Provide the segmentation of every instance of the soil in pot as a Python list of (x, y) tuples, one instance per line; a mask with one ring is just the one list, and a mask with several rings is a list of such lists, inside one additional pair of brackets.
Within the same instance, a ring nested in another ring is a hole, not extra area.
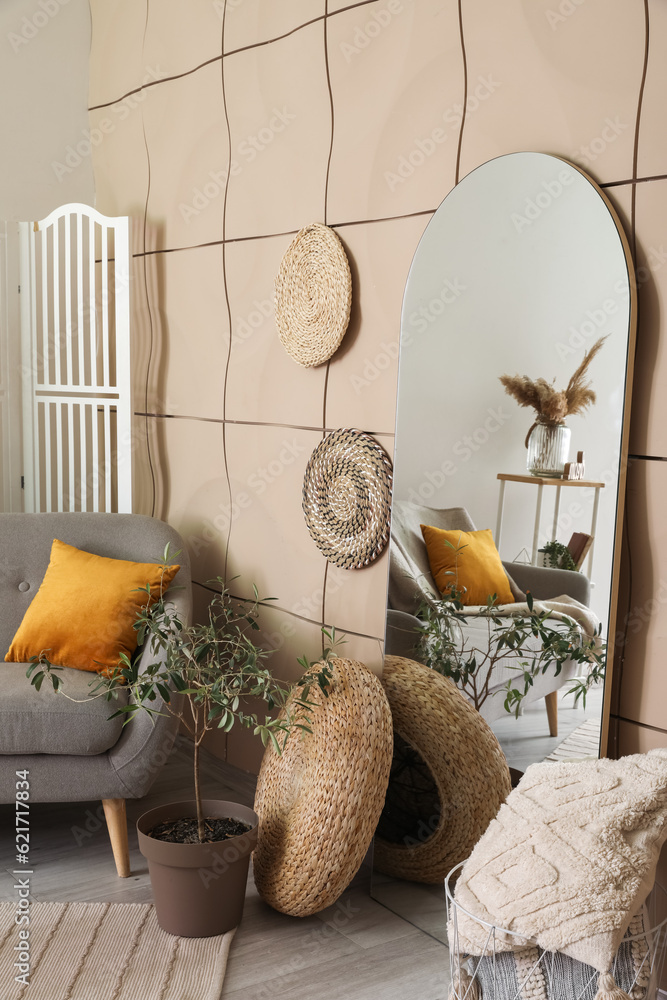
[[(203, 814), (214, 822), (239, 824), (242, 829), (241, 835), (228, 832), (225, 841), (199, 843), (196, 837), (196, 804), (193, 800), (164, 804), (143, 814), (136, 822), (140, 851), (147, 858), (158, 922), (163, 929), (169, 933), (186, 937), (206, 937), (225, 933), (238, 925), (242, 915), (250, 855), (256, 844), (258, 819), (254, 811), (235, 802), (207, 799), (202, 802)], [(192, 823), (195, 833), (191, 843), (160, 840), (150, 834), (157, 827), (184, 823)]]
[[(147, 835), (158, 840), (170, 843), (193, 844), (200, 843), (197, 818), (183, 817), (170, 821), (161, 823), (148, 831)], [(252, 827), (248, 824), (232, 818), (226, 818), (206, 817), (204, 821), (205, 825), (205, 837), (203, 843), (217, 843), (249, 832)]]

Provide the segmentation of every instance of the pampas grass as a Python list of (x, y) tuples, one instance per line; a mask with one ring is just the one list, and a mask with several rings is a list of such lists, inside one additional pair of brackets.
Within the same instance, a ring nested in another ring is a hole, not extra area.
[(585, 352), (581, 363), (573, 374), (564, 390), (557, 390), (554, 385), (541, 378), (533, 380), (526, 376), (500, 376), (500, 380), (506, 392), (516, 400), (520, 406), (535, 408), (539, 421), (550, 424), (562, 424), (566, 417), (583, 412), (596, 401), (596, 395), (587, 376), (588, 369), (592, 361), (599, 352), (607, 338), (603, 337), (598, 340), (589, 351)]

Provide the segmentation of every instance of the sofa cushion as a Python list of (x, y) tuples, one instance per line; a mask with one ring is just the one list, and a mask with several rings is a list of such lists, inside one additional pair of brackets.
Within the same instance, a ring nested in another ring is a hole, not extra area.
[(448, 594), (453, 587), (457, 590), (464, 605), (485, 605), (492, 595), (496, 595), (496, 604), (512, 604), (514, 600), (510, 585), (489, 529), (478, 531), (447, 531), (422, 523), (421, 528), (425, 543), (432, 574), (441, 593)]
[(56, 538), (52, 542), (50, 562), (42, 583), (26, 612), (4, 660), (11, 662), (25, 662), (45, 651), (51, 664), (108, 673), (118, 666), (120, 653), (132, 656), (137, 644), (137, 633), (134, 627), (138, 612), (149, 601), (146, 589), (150, 585), (151, 600), (155, 600), (162, 589), (166, 590), (180, 567), (115, 559), (94, 554), (64, 543)]
[(25, 675), (29, 663), (7, 663), (2, 666), (2, 697), (0, 701), (0, 754), (24, 755), (36, 753), (79, 755), (95, 755), (109, 749), (119, 740), (123, 718), (109, 720), (109, 716), (128, 701), (125, 692), (112, 701), (99, 698), (81, 703), (72, 702), (70, 698), (82, 700), (90, 697), (90, 675), (70, 668), (63, 668), (61, 675), (64, 688), (69, 697), (54, 692), (47, 679), (38, 693)]
[[(170, 540), (173, 554), (181, 547), (178, 535), (168, 526), (151, 517), (133, 514), (77, 513), (0, 513), (0, 658), (4, 657), (15, 633), (47, 570), (53, 539), (57, 538), (70, 545), (101, 556), (141, 562), (156, 562), (162, 558), (166, 541)], [(185, 567), (175, 578), (175, 587), (185, 587), (184, 595), (190, 600), (189, 560), (185, 551), (179, 558)]]
[(432, 575), (420, 525), (424, 523), (446, 530), (455, 529), (470, 531), (475, 527), (465, 509), (460, 507), (438, 510), (405, 501), (394, 500), (392, 507), (392, 534), (390, 556), (389, 604), (391, 608), (414, 614), (423, 599), (433, 603), (441, 598)]

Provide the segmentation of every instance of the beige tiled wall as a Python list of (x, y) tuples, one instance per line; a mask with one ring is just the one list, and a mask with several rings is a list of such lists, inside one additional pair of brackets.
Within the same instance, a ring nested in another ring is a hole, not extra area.
[[(667, 455), (662, 383), (667, 367), (659, 335), (662, 292), (667, 276), (661, 239), (667, 188), (667, 158), (663, 122), (665, 72), (660, 45), (667, 27), (663, 0), (648, 0), (652, 40), (646, 66), (644, 6), (619, 0), (566, 4), (551, 0), (461, 0), (437, 0), (188, 0), (92, 0), (91, 123), (105, 119), (114, 125), (93, 154), (99, 210), (137, 216), (135, 300), (142, 317), (135, 334), (137, 506), (167, 519), (182, 532), (192, 553), (199, 602), (211, 577), (241, 575), (235, 586), (247, 592), (252, 582), (278, 601), (264, 623), (280, 672), (293, 677), (298, 654), (316, 654), (321, 620), (349, 633), (346, 652), (380, 669), (387, 567), (386, 555), (370, 570), (344, 573), (326, 565), (304, 527), (300, 492), (305, 464), (324, 430), (351, 425), (372, 432), (392, 453), (401, 298), (413, 251), (431, 215), (459, 177), (491, 157), (516, 150), (541, 150), (573, 159), (603, 185), (625, 222), (641, 263), (641, 318), (631, 451), (641, 456), (631, 467), (629, 519), (633, 549), (630, 603), (652, 608), (624, 645), (623, 681), (616, 702), (622, 750), (667, 741), (661, 647), (667, 616), (658, 588), (667, 574), (667, 540), (662, 529), (663, 459)], [(302, 370), (287, 357), (277, 339), (273, 310), (273, 277), (295, 231), (314, 220), (333, 226), (346, 247), (353, 274), (354, 308), (344, 345), (327, 367)], [(230, 739), (228, 759), (250, 768), (260, 754), (244, 735)]]

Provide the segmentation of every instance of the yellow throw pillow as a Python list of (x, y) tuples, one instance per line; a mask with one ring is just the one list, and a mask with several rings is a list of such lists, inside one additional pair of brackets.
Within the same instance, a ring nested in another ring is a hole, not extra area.
[(137, 613), (146, 602), (146, 593), (137, 590), (150, 584), (152, 600), (158, 599), (161, 584), (165, 591), (181, 567), (106, 558), (81, 550), (55, 539), (53, 543), (49, 565), (41, 585), (28, 608), (5, 657), (7, 662), (26, 662), (44, 650), (51, 664), (89, 671), (108, 672), (117, 666), (121, 651), (131, 656), (137, 646), (137, 633), (133, 627)]
[(508, 578), (505, 572), (490, 529), (474, 531), (445, 530), (421, 524), (421, 530), (426, 546), (431, 572), (441, 593), (448, 593), (452, 585), (462, 592), (461, 602), (466, 606), (485, 605), (489, 596), (497, 594), (497, 604), (510, 604), (514, 602)]

